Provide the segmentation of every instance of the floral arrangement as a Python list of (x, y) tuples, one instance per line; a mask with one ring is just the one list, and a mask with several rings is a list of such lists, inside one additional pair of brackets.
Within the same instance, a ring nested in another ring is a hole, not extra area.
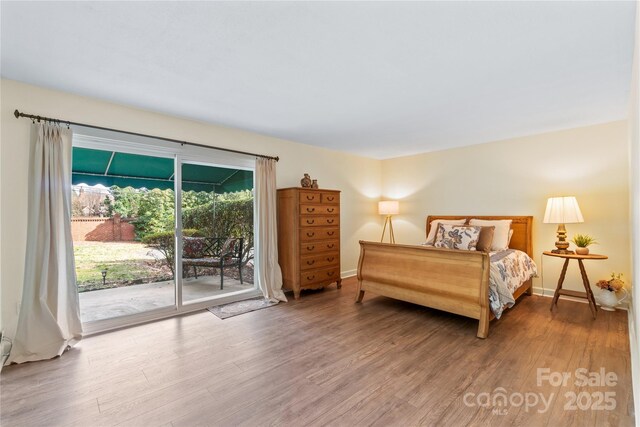
[(616, 274), (615, 272), (612, 272), (611, 279), (607, 280), (599, 280), (596, 284), (599, 288), (613, 292), (617, 292), (624, 288), (625, 283), (623, 279), (623, 273)]

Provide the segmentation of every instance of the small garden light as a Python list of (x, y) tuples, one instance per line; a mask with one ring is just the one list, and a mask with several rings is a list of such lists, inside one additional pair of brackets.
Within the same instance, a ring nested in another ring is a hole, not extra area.
[(103, 286), (106, 286), (106, 279), (107, 273), (107, 269), (103, 269), (101, 272), (102, 276)]

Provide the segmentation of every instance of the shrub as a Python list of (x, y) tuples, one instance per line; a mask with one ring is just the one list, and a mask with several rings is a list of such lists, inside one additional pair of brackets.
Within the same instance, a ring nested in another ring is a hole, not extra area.
[(197, 229), (202, 233), (208, 237), (229, 237), (244, 238), (243, 259), (245, 265), (253, 256), (253, 199), (250, 192), (245, 193), (249, 193), (243, 198), (227, 200), (221, 200), (183, 210), (183, 227), (191, 229)]
[[(170, 269), (175, 279), (175, 273), (174, 269), (175, 261), (175, 235), (173, 231), (163, 231), (147, 235), (143, 239), (143, 243), (150, 247), (155, 249), (162, 253), (164, 257), (164, 261)], [(188, 237), (202, 237), (203, 235), (197, 229), (183, 229), (183, 236)]]

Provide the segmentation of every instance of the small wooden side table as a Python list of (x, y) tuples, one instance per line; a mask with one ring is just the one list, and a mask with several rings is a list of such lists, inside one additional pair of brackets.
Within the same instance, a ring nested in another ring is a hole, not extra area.
[[(569, 254), (562, 254), (545, 251), (542, 255), (563, 258), (565, 259), (552, 302), (550, 309), (551, 311), (556, 306), (560, 295), (564, 295), (579, 298), (583, 298), (587, 299), (594, 319), (596, 318), (597, 310), (594, 295), (591, 289), (589, 281), (584, 267), (583, 260), (605, 260), (609, 258), (605, 255), (591, 254), (587, 255)], [(572, 259), (576, 259), (578, 262), (584, 287), (586, 292), (567, 290), (562, 288), (569, 262)]]

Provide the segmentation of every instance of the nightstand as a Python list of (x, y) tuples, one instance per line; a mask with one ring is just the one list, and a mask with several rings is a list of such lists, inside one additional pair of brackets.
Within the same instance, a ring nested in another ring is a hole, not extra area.
[[(560, 295), (568, 296), (587, 299), (594, 319), (596, 318), (597, 308), (594, 296), (592, 291), (590, 285), (583, 262), (583, 260), (605, 260), (609, 258), (604, 255), (591, 254), (587, 255), (569, 254), (562, 254), (545, 251), (542, 255), (563, 258), (565, 259), (552, 302), (550, 309), (551, 311), (556, 306)], [(572, 259), (576, 259), (578, 262), (584, 287), (586, 292), (567, 290), (562, 288), (569, 262)]]

